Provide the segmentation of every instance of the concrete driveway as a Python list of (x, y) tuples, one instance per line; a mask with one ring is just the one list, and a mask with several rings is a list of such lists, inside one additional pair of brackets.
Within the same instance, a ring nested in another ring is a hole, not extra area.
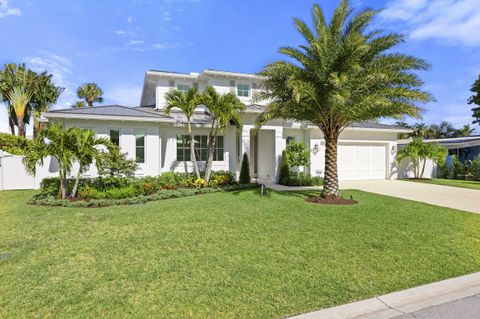
[(476, 213), (480, 213), (480, 190), (469, 189), (454, 187), (428, 184), (405, 181), (393, 180), (376, 180), (374, 181), (345, 181), (340, 183), (340, 189), (356, 189), (368, 192), (406, 199), (441, 206), (467, 211)]

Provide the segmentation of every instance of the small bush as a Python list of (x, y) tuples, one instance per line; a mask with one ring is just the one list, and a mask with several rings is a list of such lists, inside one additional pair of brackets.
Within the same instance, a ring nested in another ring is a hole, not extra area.
[(193, 187), (198, 188), (203, 188), (207, 186), (207, 185), (206, 181), (202, 178), (198, 178), (194, 181), (193, 186)]
[(280, 162), (279, 180), (280, 184), (285, 185), (287, 185), (287, 181), (289, 180), (290, 176), (290, 169), (287, 156), (287, 152), (285, 150), (282, 152), (281, 163)]
[(247, 153), (244, 153), (241, 165), (241, 167), (239, 179), (240, 184), (246, 184), (250, 183), (251, 179), (250, 176), (249, 161)]
[(220, 171), (213, 172), (210, 178), (209, 185), (209, 186), (213, 187), (229, 185), (235, 183), (235, 179), (233, 174), (229, 171), (220, 170)]
[(319, 186), (323, 185), (323, 178), (311, 176), (310, 174), (306, 173), (304, 173), (290, 172), (288, 178), (284, 179), (282, 184), (284, 185), (291, 186)]

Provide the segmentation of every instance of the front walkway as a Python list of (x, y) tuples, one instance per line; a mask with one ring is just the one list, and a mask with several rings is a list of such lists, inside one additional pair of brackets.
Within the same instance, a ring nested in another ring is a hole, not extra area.
[(480, 190), (467, 189), (463, 188), (412, 182), (408, 181), (392, 180), (377, 180), (375, 181), (347, 181), (339, 183), (342, 189), (356, 189), (368, 192), (395, 197), (446, 207), (472, 212), (476, 213), (480, 213)]

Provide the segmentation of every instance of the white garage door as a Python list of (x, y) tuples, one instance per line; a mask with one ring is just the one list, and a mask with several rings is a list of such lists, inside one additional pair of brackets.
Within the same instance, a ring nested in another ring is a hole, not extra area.
[(340, 180), (356, 180), (379, 179), (386, 179), (386, 145), (364, 144), (355, 144), (339, 143), (338, 148), (338, 172)]

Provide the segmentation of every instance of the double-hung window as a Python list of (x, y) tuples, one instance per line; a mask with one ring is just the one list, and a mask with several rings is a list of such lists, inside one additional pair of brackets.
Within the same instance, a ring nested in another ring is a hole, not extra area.
[[(190, 135), (177, 135), (177, 161), (191, 161), (190, 146)], [(208, 136), (204, 135), (194, 135), (194, 147), (196, 160), (201, 161), (206, 161), (207, 157), (208, 147)], [(215, 145), (213, 155), (213, 161), (224, 161), (224, 136), (218, 136)]]
[(112, 143), (118, 147), (120, 144), (120, 131), (117, 129), (111, 129), (109, 132), (110, 140)]
[(135, 134), (135, 157), (136, 163), (145, 163), (145, 131), (136, 131)]
[(185, 93), (190, 89), (190, 86), (189, 85), (179, 84), (177, 86), (177, 90), (182, 92)]
[(238, 84), (237, 87), (237, 95), (240, 97), (249, 97), (250, 93), (250, 88), (248, 84)]

